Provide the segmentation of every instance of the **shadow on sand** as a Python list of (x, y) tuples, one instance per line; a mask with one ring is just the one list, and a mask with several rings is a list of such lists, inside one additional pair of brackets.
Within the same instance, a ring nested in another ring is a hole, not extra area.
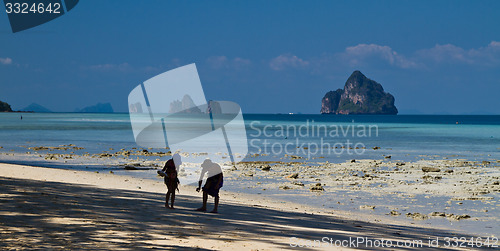
[[(306, 240), (320, 239), (325, 236), (335, 239), (342, 240), (352, 237), (365, 237), (378, 239), (422, 240), (427, 250), (428, 237), (450, 236), (450, 233), (437, 231), (428, 234), (428, 229), (408, 226), (380, 224), (346, 220), (330, 216), (285, 212), (256, 206), (252, 207), (236, 204), (222, 204), (218, 214), (195, 212), (194, 209), (200, 206), (201, 198), (182, 195), (178, 195), (176, 201), (177, 210), (164, 209), (164, 194), (125, 190), (103, 189), (91, 186), (0, 177), (0, 249), (21, 248), (67, 249), (126, 250), (151, 248), (166, 249), (191, 249), (200, 246), (214, 248), (201, 243), (215, 241), (225, 243), (228, 247), (237, 242), (243, 243), (251, 241), (272, 245), (276, 248), (290, 248), (289, 241), (291, 236)], [(191, 248), (182, 245), (184, 240), (191, 243)], [(361, 246), (357, 249), (378, 249)], [(410, 247), (398, 249), (415, 249)], [(304, 246), (302, 250), (310, 249)]]

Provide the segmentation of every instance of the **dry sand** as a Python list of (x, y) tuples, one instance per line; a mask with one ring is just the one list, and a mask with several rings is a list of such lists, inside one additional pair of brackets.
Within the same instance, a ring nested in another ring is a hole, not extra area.
[[(177, 195), (175, 211), (164, 208), (164, 198), (165, 186), (160, 178), (156, 181), (112, 174), (34, 167), (0, 163), (0, 249), (64, 249), (123, 250), (154, 248), (160, 249), (239, 250), (270, 250), (290, 248), (291, 238), (295, 236), (303, 244), (319, 244), (305, 241), (321, 240), (324, 236), (336, 240), (346, 240), (350, 238), (367, 237), (373, 240), (392, 240), (395, 246), (397, 240), (421, 240), (426, 250), (429, 238), (442, 238), (448, 236), (456, 236), (453, 232), (388, 221), (381, 222), (373, 217), (337, 215), (293, 203), (260, 198), (256, 195), (222, 192), (219, 214), (202, 213), (193, 210), (201, 205), (201, 194), (195, 192), (193, 187), (181, 185), (181, 193)], [(313, 247), (303, 246), (304, 250), (325, 249), (338, 250), (332, 246)], [(362, 243), (358, 248), (367, 249)], [(381, 247), (380, 250), (387, 250), (387, 247)]]

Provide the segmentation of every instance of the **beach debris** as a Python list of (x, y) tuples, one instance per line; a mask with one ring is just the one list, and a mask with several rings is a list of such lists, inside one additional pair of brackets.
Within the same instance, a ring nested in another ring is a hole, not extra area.
[(440, 168), (432, 167), (422, 167), (422, 171), (425, 172), (440, 172)]
[(294, 173), (289, 175), (285, 178), (297, 179), (299, 175), (299, 173)]
[(32, 147), (28, 147), (28, 149), (35, 151), (43, 151), (50, 150), (48, 151), (59, 150), (66, 150), (70, 149), (77, 150), (81, 150), (85, 148), (81, 147), (76, 147), (75, 145), (71, 144), (67, 145), (63, 145), (56, 147), (48, 147), (42, 146)]
[(407, 163), (402, 162), (398, 162), (397, 161), (396, 166), (402, 166), (406, 164)]
[(391, 210), (391, 212), (389, 214), (392, 216), (397, 216), (402, 214), (400, 213), (399, 212), (395, 210)]
[[(58, 160), (58, 156), (57, 158), (58, 155), (54, 154), (48, 154), (43, 158), (46, 160)], [(59, 157), (63, 157), (61, 156), (63, 155), (59, 156)]]
[(137, 162), (133, 162), (129, 163), (123, 165), (125, 166), (141, 166), (141, 163)]
[(321, 183), (317, 183), (309, 188), (311, 189), (309, 190), (314, 191), (324, 191), (324, 189)]
[(128, 165), (127, 165), (123, 168), (126, 170), (137, 170), (139, 169), (134, 166)]
[(491, 200), (495, 199), (492, 197), (455, 197), (457, 198), (453, 198), (450, 200), (457, 201), (461, 201), (470, 200), (475, 201), (480, 200), (482, 201)]
[(389, 159), (393, 157), (390, 155), (383, 157), (387, 159)]
[(444, 212), (433, 212), (429, 214), (429, 216), (433, 216), (446, 217), (446, 213)]
[(260, 169), (264, 171), (270, 171), (271, 167), (270, 165), (263, 165), (259, 167), (261, 168)]
[(285, 157), (289, 157), (293, 160), (294, 159), (304, 159), (304, 157), (293, 155), (291, 155), (285, 154)]
[(461, 167), (469, 166), (472, 164), (468, 161), (456, 161), (455, 164), (456, 166)]
[(280, 187), (279, 185), (279, 189), (288, 190), (293, 188), (289, 188), (291, 187), (285, 185), (281, 185)]
[[(113, 153), (116, 155), (128, 156), (132, 155), (143, 156), (159, 156), (157, 157), (172, 156), (171, 151), (165, 152), (153, 152), (146, 150), (148, 149), (142, 149), (144, 150), (132, 151), (124, 150)], [(185, 157), (184, 154), (180, 154)], [(131, 148), (134, 149), (136, 148)]]
[(305, 185), (301, 182), (296, 182), (298, 181), (294, 182), (291, 184), (299, 186), (303, 186)]
[(439, 180), (443, 178), (440, 176), (424, 175), (422, 178), (422, 179), (427, 180)]
[(453, 220), (455, 220), (459, 221), (459, 220), (471, 218), (471, 216), (467, 214), (457, 215), (450, 214), (450, 216), (446, 216), (449, 218)]
[(359, 208), (363, 210), (374, 210), (375, 208), (375, 206), (373, 205), (360, 205)]
[[(206, 152), (201, 152), (199, 153), (191, 153), (192, 156), (201, 156), (208, 155), (208, 153)], [(223, 153), (219, 154), (222, 155), (222, 154)]]
[(428, 219), (428, 216), (424, 214), (418, 213), (418, 212), (416, 213), (407, 213), (406, 216), (409, 217), (410, 217), (417, 220), (423, 220)]

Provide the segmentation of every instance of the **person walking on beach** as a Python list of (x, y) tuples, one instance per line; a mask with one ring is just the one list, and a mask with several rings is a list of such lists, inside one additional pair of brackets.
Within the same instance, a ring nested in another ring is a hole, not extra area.
[(203, 191), (203, 206), (197, 209), (197, 211), (201, 211), (205, 212), (207, 209), (207, 205), (208, 195), (214, 197), (214, 207), (211, 213), (217, 213), (219, 204), (219, 191), (223, 184), (223, 176), (221, 167), (217, 163), (213, 163), (210, 159), (206, 159), (201, 165), (202, 169), (199, 180), (199, 185), (196, 191), (199, 192), (201, 187), (204, 175), (207, 173), (207, 179), (202, 189)]
[[(167, 187), (167, 191), (165, 201), (165, 207), (170, 209), (174, 209), (175, 194), (175, 190), (179, 190), (178, 189), (179, 180), (177, 176), (177, 171), (179, 167), (182, 163), (180, 154), (175, 153), (172, 158), (173, 159), (168, 160), (162, 170), (157, 173), (164, 177), (164, 182)], [(171, 197), (170, 207), (168, 202)]]

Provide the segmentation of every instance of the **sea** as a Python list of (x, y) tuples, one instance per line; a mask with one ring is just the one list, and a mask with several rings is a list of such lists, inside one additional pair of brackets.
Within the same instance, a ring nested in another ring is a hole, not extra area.
[[(494, 115), (330, 115), (308, 114), (243, 114), (244, 123), (246, 130), (246, 140), (235, 140), (235, 149), (249, 149), (245, 152), (238, 152), (241, 161), (273, 161), (296, 160), (314, 165), (320, 162), (340, 163), (354, 159), (383, 159), (389, 156), (392, 160), (411, 161), (426, 159), (458, 159), (495, 162), (500, 159), (500, 116)], [(166, 148), (145, 148), (138, 145), (135, 140), (128, 113), (97, 114), (87, 113), (0, 113), (0, 162), (57, 168), (108, 172), (113, 171), (120, 174), (155, 179), (154, 172), (132, 172), (123, 170), (127, 160), (116, 158), (67, 158), (47, 159), (47, 154), (68, 154), (70, 150), (73, 154), (90, 156), (126, 150), (138, 150), (145, 149), (150, 152), (167, 152)], [(280, 196), (281, 190), (275, 190), (270, 196), (281, 199), (324, 207), (334, 207), (325, 203), (327, 198), (318, 199), (307, 196), (292, 196), (289, 192)], [(225, 183), (224, 189), (237, 192), (247, 192), (266, 195), (267, 193), (236, 183)], [(168, 160), (169, 156), (140, 156), (130, 156), (135, 161), (153, 161), (160, 162)], [(463, 223), (463, 229), (471, 228), (477, 233), (488, 234), (488, 230), (480, 229), (480, 223), (471, 224)], [(62, 147), (67, 146), (69, 150), (37, 150), (33, 147)], [(201, 144), (198, 149), (200, 153), (214, 150), (203, 148), (208, 146)], [(352, 210), (352, 208), (334, 205), (340, 210)], [(436, 223), (449, 227), (445, 221)], [(494, 230), (498, 232), (498, 225)]]
[[(248, 153), (242, 161), (254, 160), (257, 155), (259, 160), (276, 160), (282, 158), (285, 154), (303, 157), (307, 159), (321, 158), (325, 161), (336, 163), (352, 159), (377, 159), (385, 155), (391, 155), (393, 159), (408, 161), (425, 156), (452, 156), (458, 158), (473, 160), (500, 160), (500, 116), (486, 115), (316, 115), (294, 114), (243, 114), (247, 138)], [(54, 147), (72, 144), (85, 149), (90, 154), (101, 153), (111, 149), (122, 149), (141, 148), (135, 142), (128, 113), (99, 114), (83, 113), (0, 113), (0, 144), (2, 152), (18, 153), (27, 153), (27, 147), (46, 146)], [(368, 151), (377, 147), (379, 151)], [(203, 152), (211, 149), (198, 149)], [(22, 158), (14, 161), (23, 162)], [(101, 167), (106, 168), (106, 162)], [(165, 149), (151, 149), (161, 151)]]

